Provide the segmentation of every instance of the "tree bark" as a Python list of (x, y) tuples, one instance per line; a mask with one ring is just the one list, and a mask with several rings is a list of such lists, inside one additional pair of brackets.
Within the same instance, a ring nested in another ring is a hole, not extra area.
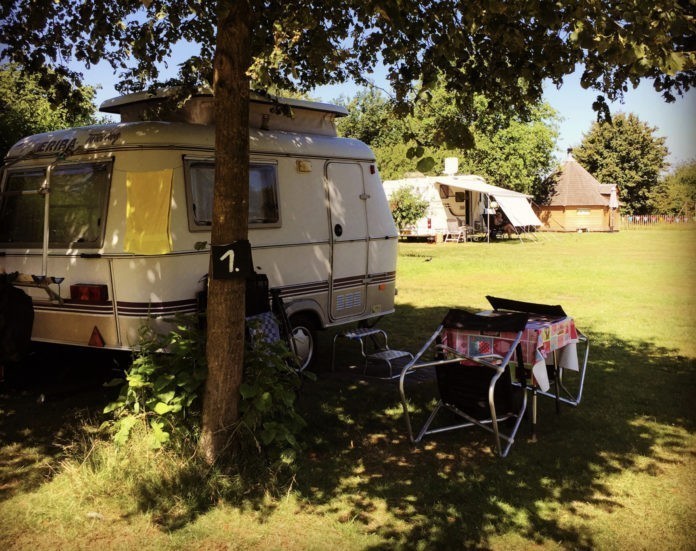
[[(247, 0), (219, 0), (218, 5), (218, 23), (213, 86), (215, 98), (215, 142), (216, 154), (212, 233), (212, 244), (223, 245), (248, 238), (249, 89), (247, 71), (250, 65), (250, 12)], [(245, 289), (245, 279), (211, 279), (208, 290), (207, 331), (207, 355), (208, 372), (203, 401), (202, 428), (199, 447), (205, 459), (211, 464), (221, 459), (231, 448), (234, 425), (238, 419), (239, 391), (243, 376)]]

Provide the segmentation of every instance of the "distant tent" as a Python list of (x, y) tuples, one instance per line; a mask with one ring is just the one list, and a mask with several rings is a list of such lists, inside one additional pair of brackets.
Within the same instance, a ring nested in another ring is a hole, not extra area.
[(616, 186), (611, 184), (601, 184), (569, 154), (567, 159), (558, 171), (550, 177), (553, 190), (547, 203), (538, 207), (538, 215), (543, 224), (543, 229), (549, 231), (612, 231), (614, 227), (614, 212), (618, 206), (618, 199), (616, 193)]

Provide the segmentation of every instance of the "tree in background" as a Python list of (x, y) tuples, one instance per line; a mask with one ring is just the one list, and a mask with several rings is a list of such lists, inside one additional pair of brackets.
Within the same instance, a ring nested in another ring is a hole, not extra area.
[(554, 152), (558, 135), (558, 114), (546, 103), (540, 102), (530, 107), (530, 113), (526, 121), (516, 117), (502, 123), (489, 113), (487, 102), (480, 98), (482, 115), (474, 125), (475, 144), (473, 148), (463, 152), (464, 163), (475, 173), (481, 175), (491, 184), (538, 197), (544, 179), (552, 169), (555, 163)]
[(666, 160), (668, 153), (664, 137), (655, 136), (656, 129), (641, 121), (633, 114), (619, 113), (612, 118), (611, 122), (595, 122), (583, 139), (581, 145), (573, 150), (573, 157), (601, 183), (618, 185), (623, 212), (627, 214), (645, 214), (650, 212), (650, 196), (658, 182), (660, 174), (667, 166)]
[(399, 141), (405, 131), (406, 125), (404, 120), (395, 116), (391, 109), (390, 101), (377, 89), (372, 86), (359, 90), (353, 98), (341, 97), (334, 102), (345, 107), (348, 111), (348, 116), (338, 119), (337, 126), (340, 135), (360, 140), (374, 148), (384, 145), (390, 145)]
[[(464, 115), (457, 110), (444, 87), (440, 86), (429, 93), (429, 101), (423, 101), (414, 110), (413, 114), (403, 118), (395, 118), (390, 109), (389, 100), (376, 89), (360, 91), (351, 101), (340, 100), (349, 110), (349, 116), (339, 120), (339, 131), (343, 135), (359, 139), (371, 145), (375, 153), (381, 175), (385, 179), (398, 179), (415, 172), (431, 175), (442, 173), (445, 157), (458, 157), (460, 161), (460, 173), (468, 172), (483, 176), (491, 184), (534, 195), (538, 193), (543, 179), (553, 167), (553, 154), (558, 133), (556, 113), (546, 102), (527, 107), (529, 113), (525, 119), (492, 111), (488, 102), (482, 95), (475, 98), (473, 115), (465, 126)], [(452, 128), (459, 128), (460, 135), (447, 135)], [(462, 143), (466, 148), (455, 146)]]
[[(583, 65), (582, 85), (618, 100), (629, 85), (637, 86), (641, 79), (649, 79), (669, 102), (696, 84), (696, 54), (692, 51), (693, 21), (689, 6), (670, 0), (634, 4), (629, 10), (622, 2), (583, 0), (567, 4), (548, 0), (422, 2), (418, 0), (342, 0), (219, 0), (215, 2), (147, 0), (126, 2), (69, 0), (38, 3), (22, 0), (4, 0), (0, 8), (0, 41), (5, 59), (21, 64), (25, 71), (38, 74), (47, 86), (58, 80), (79, 83), (81, 76), (68, 65), (74, 59), (89, 66), (104, 61), (120, 72), (120, 91), (139, 91), (161, 82), (160, 69), (178, 43), (187, 42), (192, 56), (181, 64), (177, 83), (192, 93), (199, 85), (211, 86), (215, 97), (216, 160), (211, 241), (214, 246), (248, 239), (249, 87), (311, 90), (314, 86), (351, 80), (363, 85), (376, 65), (383, 65), (394, 96), (393, 109), (400, 114), (410, 113), (438, 82), (443, 82), (451, 102), (467, 122), (477, 95), (485, 95), (493, 112), (525, 114), (541, 98), (546, 81), (560, 87), (564, 77)], [(208, 367), (200, 444), (203, 455), (212, 463), (230, 448), (238, 416), (243, 367), (244, 317), (244, 280), (211, 280), (209, 290), (207, 357)], [(465, 127), (443, 129), (444, 137), (466, 137)], [(62, 99), (68, 102), (80, 89), (74, 85), (68, 92)], [(605, 106), (603, 98), (597, 100), (598, 110)], [(421, 82), (417, 95), (413, 93), (416, 82)]]
[(53, 100), (56, 90), (43, 88), (35, 75), (26, 74), (13, 64), (0, 65), (0, 160), (4, 158), (8, 151), (17, 141), (26, 136), (71, 127), (93, 124), (99, 121), (95, 116), (96, 109), (93, 103), (95, 92), (92, 87), (82, 87), (81, 102), (70, 105), (56, 105)]
[(412, 188), (408, 186), (404, 186), (394, 191), (389, 200), (390, 209), (396, 225), (400, 232), (406, 227), (415, 223), (426, 214), (428, 206), (428, 202), (414, 192)]
[(656, 214), (696, 216), (696, 159), (681, 164), (674, 168), (670, 173), (663, 177), (650, 193), (649, 203)]

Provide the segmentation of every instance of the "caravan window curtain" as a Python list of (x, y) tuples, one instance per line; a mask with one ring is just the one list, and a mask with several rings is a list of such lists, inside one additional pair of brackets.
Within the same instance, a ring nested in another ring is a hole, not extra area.
[(126, 176), (127, 201), (126, 216), (126, 233), (124, 245), (124, 251), (136, 254), (163, 254), (171, 251), (171, 246), (169, 226), (173, 169), (166, 169), (161, 171), (141, 172), (128, 172)]

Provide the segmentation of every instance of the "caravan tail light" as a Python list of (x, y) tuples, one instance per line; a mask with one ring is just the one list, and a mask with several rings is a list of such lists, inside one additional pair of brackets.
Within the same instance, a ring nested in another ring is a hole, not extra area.
[(427, 218), (427, 227), (428, 229), (432, 229), (432, 222), (431, 218)]
[(108, 301), (108, 290), (106, 285), (102, 284), (80, 284), (70, 285), (70, 294), (72, 301), (90, 303), (104, 303)]

